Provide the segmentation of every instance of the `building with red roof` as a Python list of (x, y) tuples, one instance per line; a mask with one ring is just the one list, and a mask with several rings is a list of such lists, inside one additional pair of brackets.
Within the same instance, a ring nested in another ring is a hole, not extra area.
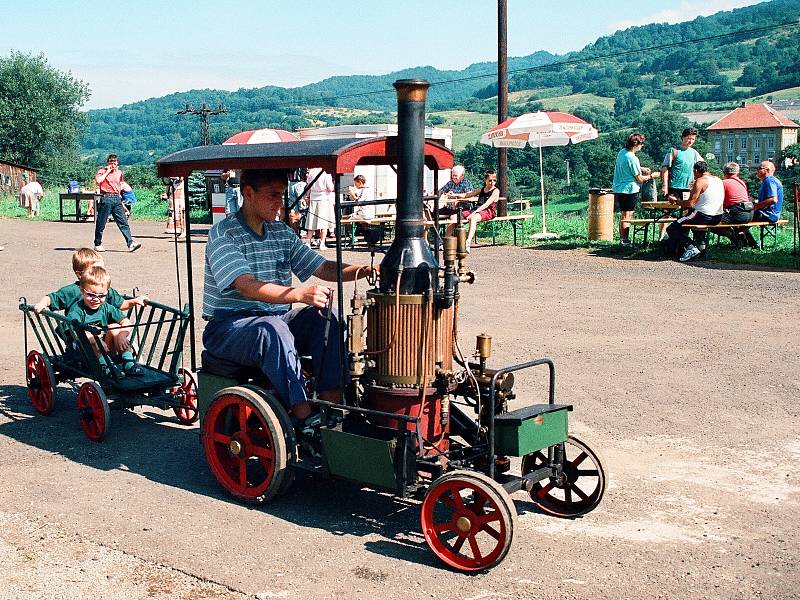
[(743, 167), (756, 168), (762, 160), (772, 160), (788, 146), (797, 143), (799, 125), (765, 104), (743, 104), (721, 118), (707, 129), (712, 150), (720, 163), (737, 162)]

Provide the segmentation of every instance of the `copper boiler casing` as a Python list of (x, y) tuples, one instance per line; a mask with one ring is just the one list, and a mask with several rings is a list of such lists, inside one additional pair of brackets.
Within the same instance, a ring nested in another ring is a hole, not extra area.
[(367, 293), (371, 301), (368, 311), (367, 347), (372, 351), (378, 351), (374, 356), (375, 366), (374, 372), (376, 384), (387, 386), (398, 385), (408, 385), (431, 386), (435, 380), (437, 368), (452, 370), (454, 307), (440, 308), (430, 305), (432, 300), (421, 294), (401, 294), (399, 298), (399, 321), (396, 314), (397, 296), (393, 293), (383, 293), (373, 290)]

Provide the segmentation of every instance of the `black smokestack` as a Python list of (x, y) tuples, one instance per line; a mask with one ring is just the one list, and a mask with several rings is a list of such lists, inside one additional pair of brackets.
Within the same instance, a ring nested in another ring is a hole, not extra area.
[[(428, 244), (424, 239), (425, 227), (422, 200), (425, 137), (424, 132), (425, 104), (429, 83), (423, 79), (397, 80), (393, 85), (397, 91), (398, 105), (397, 175), (398, 189), (396, 224), (396, 237), (381, 264), (381, 277), (380, 288), (382, 292), (398, 291), (402, 294), (413, 294), (422, 293), (433, 287), (438, 288), (438, 266)], [(399, 290), (394, 290), (399, 271), (402, 271)]]

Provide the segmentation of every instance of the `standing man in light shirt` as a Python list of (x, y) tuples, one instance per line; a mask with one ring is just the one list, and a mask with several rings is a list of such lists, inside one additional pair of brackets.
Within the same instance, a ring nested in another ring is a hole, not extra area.
[(107, 159), (107, 166), (99, 168), (94, 179), (100, 190), (101, 195), (96, 213), (96, 217), (94, 241), (94, 247), (97, 252), (106, 251), (102, 244), (103, 233), (110, 214), (114, 219), (125, 240), (129, 252), (133, 252), (141, 248), (141, 243), (135, 242), (132, 237), (127, 217), (122, 204), (121, 190), (124, 180), (122, 171), (118, 167), (118, 157), (114, 154), (110, 154)]

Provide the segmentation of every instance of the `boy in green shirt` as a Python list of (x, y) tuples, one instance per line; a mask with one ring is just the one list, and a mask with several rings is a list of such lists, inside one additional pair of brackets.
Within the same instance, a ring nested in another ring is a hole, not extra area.
[[(60, 288), (56, 291), (41, 298), (34, 306), (34, 311), (38, 314), (47, 309), (55, 311), (63, 311), (66, 315), (74, 304), (81, 302), (81, 292), (79, 280)], [(81, 248), (72, 255), (72, 266), (77, 279), (80, 280), (82, 273), (95, 266), (104, 267), (104, 262), (100, 254), (90, 248)], [(148, 300), (147, 296), (140, 296), (127, 300), (111, 287), (105, 300), (110, 305), (124, 311), (135, 305), (144, 306)], [(117, 351), (121, 350), (116, 343), (111, 345)]]
[[(143, 368), (136, 363), (130, 348), (129, 338), (132, 325), (119, 308), (106, 301), (109, 296), (111, 277), (103, 267), (95, 266), (82, 272), (79, 284), (81, 300), (70, 307), (66, 315), (69, 320), (106, 329), (103, 342), (107, 349), (112, 348), (111, 355), (117, 355), (123, 366), (124, 375), (140, 376), (144, 374)], [(86, 333), (95, 352), (104, 368), (110, 369), (96, 343), (95, 337)]]

